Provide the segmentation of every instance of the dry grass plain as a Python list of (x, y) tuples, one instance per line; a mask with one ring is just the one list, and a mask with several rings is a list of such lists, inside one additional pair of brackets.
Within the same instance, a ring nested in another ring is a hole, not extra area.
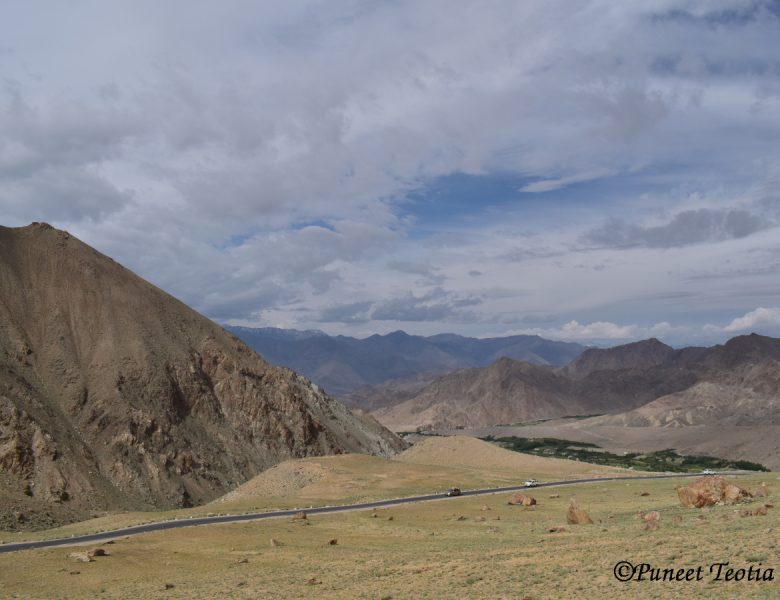
[[(314, 516), (300, 523), (288, 519), (183, 529), (119, 539), (114, 544), (101, 546), (111, 553), (90, 563), (78, 563), (67, 557), (73, 548), (27, 551), (0, 556), (0, 594), (3, 598), (573, 598), (597, 595), (628, 598), (780, 598), (779, 574), (774, 582), (711, 582), (706, 570), (714, 562), (730, 562), (732, 566), (780, 568), (780, 509), (770, 509), (766, 516), (740, 518), (739, 507), (721, 506), (709, 509), (681, 509), (674, 491), (680, 480), (648, 480), (649, 481), (602, 482), (569, 487), (540, 488), (533, 493), (539, 505), (526, 509), (507, 505), (508, 493), (472, 498), (461, 497), (377, 511), (358, 511), (327, 516)], [(462, 466), (439, 467), (394, 460), (391, 471), (365, 472), (360, 470), (377, 466), (363, 456), (301, 461), (319, 464), (315, 481), (307, 483), (308, 475), (285, 491), (293, 498), (301, 494), (336, 495), (344, 491), (344, 470), (364, 480), (358, 489), (345, 490), (349, 498), (454, 483), (448, 479), (455, 473), (465, 479), (471, 462), (480, 463), (493, 449), (458, 445), (454, 451), (450, 442), (436, 442), (427, 455), (420, 446), (411, 460), (443, 461)], [(704, 567), (705, 580), (700, 582), (619, 582), (612, 576), (613, 565), (620, 560), (651, 563), (654, 567)], [(592, 515), (595, 525), (566, 525), (566, 508), (572, 494)], [(533, 474), (539, 479), (563, 478), (588, 472), (593, 467), (580, 463), (550, 466), (571, 473), (514, 473), (514, 480)], [(773, 496), (780, 490), (780, 482), (773, 472), (738, 479), (750, 488), (765, 480)], [(244, 491), (223, 504), (264, 502), (262, 486)], [(646, 532), (636, 514), (639, 511), (659, 510), (660, 529)], [(509, 462), (491, 475), (487, 466), (472, 476), (502, 478), (515, 469), (507, 456), (497, 458)], [(318, 471), (322, 464), (337, 463), (336, 477)], [(423, 479), (439, 469), (444, 479), (425, 483)], [(550, 534), (550, 527), (564, 526), (567, 531)], [(280, 486), (287, 485), (279, 473), (272, 475)], [(387, 481), (396, 477), (402, 484), (391, 485)], [(271, 537), (283, 545), (271, 546)]]

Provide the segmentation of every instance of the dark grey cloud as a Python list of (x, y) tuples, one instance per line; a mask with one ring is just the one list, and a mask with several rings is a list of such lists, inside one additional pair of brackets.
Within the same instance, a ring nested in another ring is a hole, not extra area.
[(474, 320), (478, 318), (468, 311), (461, 310), (461, 308), (475, 306), (481, 304), (483, 300), (477, 297), (458, 297), (447, 292), (440, 288), (436, 288), (429, 293), (419, 296), (409, 293), (404, 296), (390, 299), (377, 304), (371, 314), (371, 318), (378, 321), (405, 321), (409, 322), (420, 321), (450, 321)]
[(620, 219), (610, 219), (601, 226), (584, 234), (583, 241), (600, 246), (624, 248), (640, 246), (659, 248), (670, 248), (706, 242), (715, 242), (729, 239), (742, 238), (772, 226), (775, 224), (761, 216), (742, 209), (723, 210), (711, 209), (700, 209), (680, 212), (666, 224), (655, 226), (643, 226), (630, 223)]
[(323, 323), (333, 323), (354, 324), (367, 323), (370, 319), (368, 314), (372, 304), (371, 302), (357, 302), (330, 306), (320, 310), (316, 320)]

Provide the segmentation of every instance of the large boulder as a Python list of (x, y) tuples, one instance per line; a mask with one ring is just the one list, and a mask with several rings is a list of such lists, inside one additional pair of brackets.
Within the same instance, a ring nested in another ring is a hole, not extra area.
[(677, 488), (678, 497), (682, 506), (688, 508), (700, 508), (717, 504), (735, 504), (752, 498), (752, 494), (746, 489), (719, 476), (714, 477), (704, 477), (697, 480), (688, 486), (684, 486)]
[(509, 498), (508, 504), (512, 505), (533, 506), (537, 504), (537, 502), (535, 498), (529, 495), (522, 493), (516, 493)]

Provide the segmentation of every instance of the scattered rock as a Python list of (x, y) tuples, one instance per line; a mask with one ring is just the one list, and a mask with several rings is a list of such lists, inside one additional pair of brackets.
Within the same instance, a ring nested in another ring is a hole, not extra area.
[(313, 577), (306, 581), (307, 586), (308, 585), (315, 585), (322, 584), (322, 581), (314, 577)]
[(593, 524), (593, 521), (589, 514), (584, 510), (574, 498), (572, 498), (566, 515), (568, 524), (572, 525)]
[(68, 554), (68, 558), (75, 561), (80, 562), (89, 563), (87, 562), (92, 562), (92, 558), (88, 552), (75, 552)]
[(475, 521), (479, 522), (483, 522), (486, 521), (486, 517), (482, 516), (480, 516), (476, 518)]
[(15, 511), (13, 514), (14, 518), (17, 523), (23, 523), (27, 521), (27, 517), (26, 516), (23, 512), (19, 511)]
[(73, 570), (75, 571), (70, 571), (69, 574), (72, 575), (76, 575), (80, 574), (80, 571), (77, 571)]
[(484, 504), (481, 508), (481, 511), (489, 511), (491, 510), (489, 506), (485, 505)]
[(236, 561), (236, 564), (246, 564), (249, 562), (248, 558), (243, 558)]
[(167, 590), (175, 588), (175, 585), (171, 583), (165, 583), (164, 585), (164, 589)]
[(109, 554), (105, 549), (101, 548), (97, 548), (87, 552), (87, 554), (92, 557), (101, 556), (108, 556)]
[(753, 497), (765, 497), (769, 496), (768, 488), (765, 482), (762, 482), (752, 493)]
[(393, 521), (394, 519), (394, 517), (392, 516), (388, 516), (387, 519), (389, 521)]
[(640, 496), (645, 497), (650, 495), (650, 493), (646, 491), (643, 491), (639, 493)]
[(537, 502), (535, 498), (529, 495), (519, 492), (511, 496), (508, 502), (509, 505), (533, 506), (537, 504)]
[(273, 547), (279, 547), (283, 545), (281, 541), (275, 538), (271, 538), (270, 541), (270, 545)]
[(661, 515), (658, 511), (652, 511), (643, 514), (642, 517), (644, 524), (644, 529), (650, 531), (655, 530), (659, 528)]
[(328, 540), (328, 545), (337, 545), (338, 543), (337, 539), (335, 538)]
[(752, 510), (747, 508), (740, 510), (739, 515), (740, 517), (761, 516), (767, 516), (768, 510), (766, 506), (762, 505)]
[(306, 512), (302, 511), (300, 511), (292, 516), (291, 520), (294, 521), (303, 521), (307, 520), (307, 516)]
[(671, 519), (671, 520), (672, 525), (679, 526), (682, 522), (682, 516), (680, 515), (674, 515)]
[(553, 533), (560, 533), (565, 532), (567, 531), (565, 527), (561, 526), (553, 526), (549, 528), (548, 527), (548, 532)]
[(560, 494), (552, 494), (548, 496), (551, 499), (555, 499), (560, 498)]
[(465, 521), (466, 519), (466, 517), (461, 515), (462, 516), (459, 516), (454, 520), (459, 521)]

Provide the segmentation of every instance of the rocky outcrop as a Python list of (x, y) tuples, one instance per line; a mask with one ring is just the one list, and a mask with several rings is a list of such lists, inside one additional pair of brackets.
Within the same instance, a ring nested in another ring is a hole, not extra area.
[(682, 506), (688, 508), (700, 508), (717, 504), (733, 504), (751, 499), (753, 495), (746, 489), (731, 482), (720, 476), (700, 478), (688, 486), (677, 487), (678, 498)]

